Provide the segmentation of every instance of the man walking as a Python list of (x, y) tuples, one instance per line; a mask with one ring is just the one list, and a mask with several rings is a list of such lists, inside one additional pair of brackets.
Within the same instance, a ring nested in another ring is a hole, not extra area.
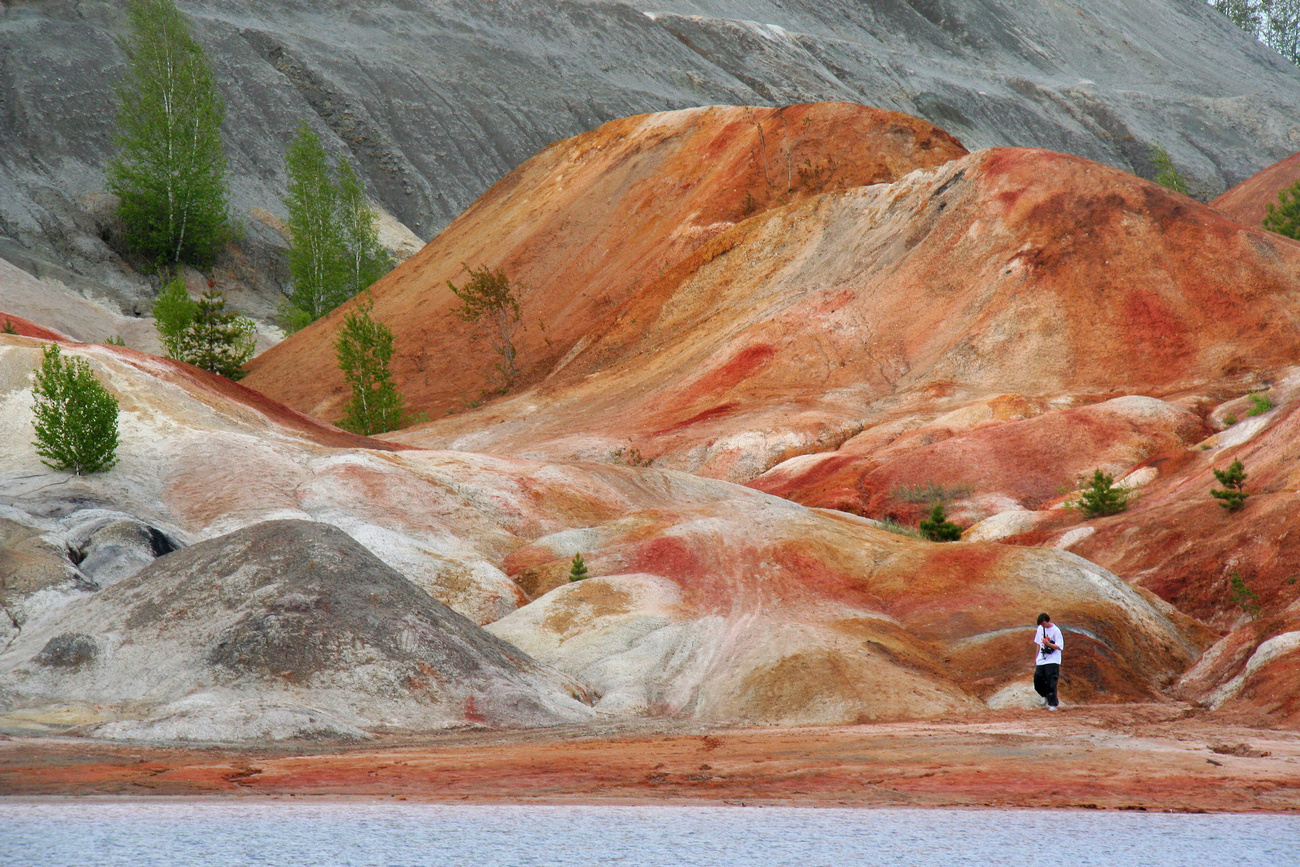
[(1049, 711), (1058, 711), (1057, 687), (1062, 657), (1063, 639), (1061, 631), (1052, 622), (1049, 614), (1043, 613), (1037, 617), (1037, 627), (1034, 641), (1036, 646), (1036, 661), (1034, 677), (1034, 689), (1042, 698)]

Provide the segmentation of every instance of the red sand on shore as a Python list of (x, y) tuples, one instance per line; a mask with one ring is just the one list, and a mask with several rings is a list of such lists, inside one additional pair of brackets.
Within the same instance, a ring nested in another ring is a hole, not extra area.
[(0, 740), (0, 796), (344, 797), (459, 802), (567, 803), (718, 803), (877, 806), (1063, 807), (1163, 811), (1300, 812), (1300, 733), (1244, 727), (1176, 703), (1077, 707), (1058, 714), (1023, 711), (989, 713), (976, 719), (810, 728), (718, 729), (673, 726), (569, 729), (505, 732), (455, 731), (428, 740), (342, 748), (313, 745), (258, 750), (164, 747), (89, 742), (73, 738)]

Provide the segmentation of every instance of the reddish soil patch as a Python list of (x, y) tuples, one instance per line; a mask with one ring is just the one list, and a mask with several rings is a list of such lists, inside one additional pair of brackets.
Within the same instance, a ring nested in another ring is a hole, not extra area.
[[(398, 354), (393, 361), (394, 380), (410, 408), (427, 411), (435, 419), (463, 409), (482, 394), (495, 394), (494, 354), (481, 329), (450, 314), (458, 302), (446, 283), (465, 281), (464, 266), (502, 268), (520, 289), (524, 323), (514, 339), (523, 368), (516, 387), (543, 380), (590, 331), (603, 332), (617, 308), (729, 228), (753, 216), (830, 191), (895, 180), (918, 168), (932, 168), (967, 153), (954, 137), (924, 121), (897, 113), (844, 103), (819, 103), (778, 108), (710, 107), (615, 120), (582, 135), (553, 144), (497, 183), (425, 248), (374, 286), (374, 316), (394, 330)], [(333, 356), (333, 334), (343, 320), (338, 310), (253, 360), (248, 384), (303, 411), (325, 418), (338, 418), (347, 395)], [(772, 354), (745, 348), (727, 373), (740, 380)]]
[(1277, 204), (1279, 191), (1300, 179), (1300, 153), (1297, 153), (1253, 175), (1209, 203), (1214, 208), (1243, 224), (1253, 227), (1259, 227), (1266, 214), (1267, 206)]
[(451, 802), (694, 802), (1089, 808), (1169, 811), (1300, 811), (1300, 733), (1241, 728), (1230, 721), (1199, 716), (1180, 704), (1074, 707), (1057, 714), (1027, 711), (990, 713), (974, 720), (816, 728), (723, 730), (674, 728), (450, 733), (420, 744), (402, 743), (335, 750), (314, 746), (301, 751), (155, 748), (91, 743), (70, 739), (0, 741), (0, 794), (10, 796), (139, 795), (393, 798)]

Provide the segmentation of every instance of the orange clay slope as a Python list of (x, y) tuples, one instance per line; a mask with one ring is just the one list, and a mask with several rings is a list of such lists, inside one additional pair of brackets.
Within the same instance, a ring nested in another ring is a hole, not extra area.
[[(1300, 269), (1300, 244), (1234, 222), (1185, 196), (1088, 160), (1038, 150), (985, 150), (895, 183), (837, 191), (761, 214), (723, 233), (626, 302), (613, 318), (594, 327), (582, 349), (542, 385), (489, 406), (394, 436), (411, 444), (482, 451), (601, 459), (625, 447), (662, 466), (747, 482), (794, 456), (840, 449), (866, 473), (872, 452), (909, 426), (1007, 394), (1009, 403), (1061, 409), (1131, 394), (1166, 398), (1245, 386), (1259, 374), (1292, 363), (1300, 350), (1300, 296), (1293, 277)], [(797, 477), (770, 490), (800, 500)], [(1175, 440), (1196, 434), (1176, 421), (1166, 434)], [(857, 452), (853, 437), (880, 440)]]
[[(446, 283), (464, 284), (465, 266), (501, 268), (522, 290), (522, 326), (516, 337), (524, 385), (541, 379), (623, 301), (733, 224), (783, 203), (803, 201), (823, 191), (893, 181), (917, 168), (930, 168), (967, 153), (955, 138), (924, 121), (902, 114), (841, 103), (821, 103), (776, 109), (735, 107), (700, 108), (626, 118), (548, 147), (494, 186), (425, 248), (373, 287), (374, 316), (394, 330), (397, 353), (392, 365), (395, 382), (411, 411), (426, 411), (436, 418), (460, 409), (500, 383), (493, 367), (497, 359), (480, 326), (460, 321), (450, 312), (459, 303)], [(343, 312), (336, 312), (253, 360), (247, 384), (306, 413), (329, 419), (340, 417), (347, 393), (331, 346)]]
[(1211, 207), (1248, 226), (1259, 227), (1266, 215), (1268, 206), (1278, 204), (1278, 192), (1300, 180), (1300, 153), (1297, 153), (1253, 175), (1230, 189), (1209, 203)]

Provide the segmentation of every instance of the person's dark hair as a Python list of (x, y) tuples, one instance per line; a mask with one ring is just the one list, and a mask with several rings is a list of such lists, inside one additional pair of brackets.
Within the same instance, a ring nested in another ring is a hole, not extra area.
[(1037, 625), (1041, 625), (1045, 622), (1050, 622), (1051, 618), (1049, 614), (1045, 613), (1041, 613), (1037, 619)]

